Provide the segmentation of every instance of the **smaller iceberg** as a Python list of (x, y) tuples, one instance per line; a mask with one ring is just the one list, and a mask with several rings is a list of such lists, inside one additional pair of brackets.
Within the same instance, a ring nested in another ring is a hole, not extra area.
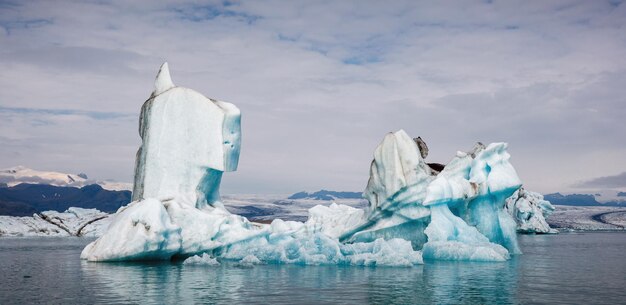
[(215, 258), (205, 253), (201, 255), (196, 255), (188, 258), (184, 260), (183, 264), (186, 265), (195, 265), (214, 266), (218, 266), (220, 265), (219, 261)]
[(546, 220), (555, 209), (555, 207), (540, 194), (521, 188), (506, 200), (506, 209), (511, 216), (517, 221), (517, 231), (521, 233), (534, 234), (549, 234), (558, 233), (558, 231), (550, 227)]
[(369, 242), (377, 238), (389, 238), (398, 237), (411, 241), (413, 248), (423, 250), (424, 259), (449, 260), (502, 261), (510, 258), (510, 254), (520, 254), (515, 231), (515, 221), (503, 210), (505, 199), (518, 189), (521, 183), (510, 162), (506, 143), (494, 143), (487, 146), (478, 145), (469, 153), (460, 152), (439, 171), (432, 168), (422, 157), (428, 154), (426, 144), (419, 138), (412, 140), (404, 130), (387, 135), (375, 152), (370, 171), (370, 179), (364, 195), (370, 203), (369, 211), (365, 213), (360, 223), (345, 231), (339, 238), (345, 242)]
[(0, 216), (0, 237), (4, 236), (11, 237), (58, 236), (83, 236), (96, 237), (103, 234), (110, 222), (109, 215), (96, 209), (87, 209), (75, 207), (71, 207), (64, 212), (50, 211), (38, 212), (29, 217)]

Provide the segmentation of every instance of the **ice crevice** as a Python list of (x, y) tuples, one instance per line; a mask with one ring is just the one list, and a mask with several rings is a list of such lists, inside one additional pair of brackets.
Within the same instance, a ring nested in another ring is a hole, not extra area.
[(471, 152), (458, 152), (446, 165), (425, 162), (429, 149), (421, 138), (413, 139), (403, 130), (387, 134), (375, 151), (364, 196), (370, 203), (366, 210), (333, 203), (328, 206), (320, 205), (310, 208), (307, 222), (275, 220), (270, 224), (253, 223), (244, 217), (230, 213), (221, 202), (219, 189), (223, 173), (237, 170), (241, 143), (241, 113), (235, 105), (206, 97), (194, 90), (174, 85), (166, 62), (157, 75), (154, 91), (142, 107), (139, 128), (142, 143), (137, 153), (132, 203), (118, 210), (105, 233), (82, 251), (81, 258), (92, 261), (108, 261), (189, 258), (188, 264), (216, 265), (219, 260), (234, 260), (249, 263), (333, 264), (375, 266), (410, 266), (434, 260), (503, 261), (520, 252), (516, 237), (517, 224), (513, 215), (529, 213), (522, 199), (506, 202), (514, 193), (521, 198), (533, 197), (519, 189), (522, 183), (510, 162), (506, 143), (477, 144)]

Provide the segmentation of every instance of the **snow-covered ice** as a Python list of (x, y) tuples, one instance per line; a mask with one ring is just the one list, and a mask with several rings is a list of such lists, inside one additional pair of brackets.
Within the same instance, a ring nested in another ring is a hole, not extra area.
[(550, 225), (560, 231), (567, 230), (626, 230), (626, 207), (583, 206), (567, 206), (559, 205), (547, 220)]
[(420, 251), (414, 250), (408, 241), (401, 239), (395, 239), (385, 240), (381, 238), (371, 242), (356, 243), (348, 244), (342, 243), (337, 239), (315, 230), (300, 222), (284, 221), (277, 219), (270, 224), (267, 234), (223, 247), (213, 252), (223, 258), (233, 260), (240, 260), (249, 255), (253, 255), (263, 262), (278, 263), (287, 263), (307, 265), (321, 265), (326, 264), (382, 266), (406, 266), (419, 264), (423, 263)]
[(99, 236), (103, 234), (110, 222), (109, 214), (93, 209), (86, 209), (73, 207), (64, 212), (48, 211), (35, 214), (31, 217), (0, 216), (0, 236), (20, 236), (24, 237), (35, 236)]
[(156, 198), (160, 200), (177, 197), (182, 194), (197, 194), (197, 201), (194, 205), (199, 207), (219, 201), (219, 187), (223, 171), (233, 171), (237, 169), (240, 146), (240, 110), (230, 103), (210, 99), (191, 89), (176, 86), (172, 83), (167, 62), (160, 69), (155, 82), (155, 89), (151, 97), (142, 105), (139, 130), (142, 140), (142, 144), (137, 153), (133, 194), (133, 200), (140, 200), (146, 198)]
[(509, 259), (511, 254), (520, 253), (516, 238), (516, 222), (504, 209), (505, 200), (520, 188), (521, 182), (510, 162), (506, 143), (478, 144), (470, 153), (459, 152), (445, 168), (434, 170), (422, 157), (427, 155), (404, 130), (388, 134), (376, 149), (370, 171), (370, 178), (364, 193), (369, 205), (364, 209), (344, 205), (316, 206), (309, 209), (307, 222), (275, 220), (270, 224), (253, 223), (244, 217), (230, 213), (221, 202), (219, 188), (223, 172), (237, 170), (240, 142), (240, 113), (235, 105), (207, 98), (193, 90), (175, 86), (171, 80), (167, 64), (163, 64), (157, 76), (154, 91), (142, 108), (140, 123), (141, 147), (137, 154), (133, 202), (113, 215), (107, 232), (83, 250), (81, 258), (93, 261), (184, 258), (207, 254), (214, 258), (242, 261), (252, 261), (280, 263), (408, 266), (422, 263), (423, 259), (497, 261)]
[(220, 265), (219, 261), (215, 258), (205, 253), (201, 255), (195, 255), (184, 260), (183, 264), (186, 265), (197, 265), (214, 266), (218, 266)]
[(248, 266), (257, 265), (262, 263), (256, 256), (252, 255), (248, 255), (239, 261), (239, 265), (244, 266)]

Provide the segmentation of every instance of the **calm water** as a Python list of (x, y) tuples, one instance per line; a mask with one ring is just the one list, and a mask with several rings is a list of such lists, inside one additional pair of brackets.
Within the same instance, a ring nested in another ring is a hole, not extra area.
[(568, 304), (588, 304), (593, 303), (626, 304), (626, 233), (567, 233), (550, 236), (519, 236), (524, 254), (504, 263), (433, 263), (411, 268), (267, 265), (246, 268), (227, 263), (217, 267), (205, 266), (185, 266), (179, 263), (142, 264), (116, 263), (90, 263), (79, 260), (80, 251), (89, 240), (74, 238), (0, 239), (0, 304), (62, 303), (67, 304), (109, 303), (162, 304), (215, 303), (225, 304), (246, 303), (279, 303), (298, 304), (321, 303), (362, 303), (511, 304), (555, 303)]

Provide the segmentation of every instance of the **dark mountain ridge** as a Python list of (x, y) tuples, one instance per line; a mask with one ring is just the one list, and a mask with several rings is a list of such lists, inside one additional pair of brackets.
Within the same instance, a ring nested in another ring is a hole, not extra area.
[(551, 194), (544, 195), (544, 199), (549, 201), (553, 204), (557, 205), (578, 206), (615, 206), (619, 207), (626, 206), (626, 201), (617, 201), (601, 202), (597, 201), (594, 195), (590, 194), (572, 194), (564, 195), (560, 193), (553, 193)]
[(110, 213), (114, 212), (120, 207), (127, 204), (131, 201), (131, 191), (115, 191), (103, 189), (100, 185), (94, 184), (85, 186), (81, 188), (62, 186), (57, 186), (42, 184), (31, 184), (23, 183), (10, 187), (0, 187), (0, 215), (19, 216), (31, 216), (33, 213), (51, 210), (62, 212), (66, 210), (70, 207), (91, 208), (95, 208), (101, 211)]

